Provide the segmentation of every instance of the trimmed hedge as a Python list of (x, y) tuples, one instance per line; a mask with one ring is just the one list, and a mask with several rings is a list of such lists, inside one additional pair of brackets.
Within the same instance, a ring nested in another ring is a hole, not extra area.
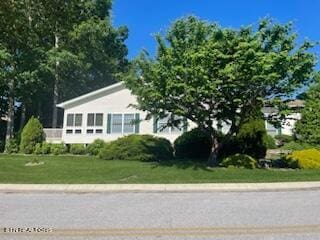
[(71, 144), (70, 147), (70, 153), (76, 155), (85, 155), (87, 153), (87, 149), (86, 148), (84, 145), (85, 144)]
[(99, 158), (107, 160), (131, 160), (152, 161), (170, 160), (173, 156), (173, 149), (170, 142), (167, 139), (155, 137), (151, 135), (136, 135), (132, 135), (126, 136), (106, 144), (104, 148), (99, 152)]
[(211, 139), (210, 134), (207, 133), (198, 128), (196, 128), (184, 133), (180, 136), (174, 141), (175, 156), (178, 158), (208, 158), (212, 144), (212, 140)]
[(250, 156), (245, 154), (237, 154), (224, 158), (220, 165), (224, 167), (236, 167), (240, 168), (253, 169), (257, 168), (258, 165), (256, 160)]
[(20, 151), (23, 153), (30, 154), (34, 152), (37, 143), (41, 143), (45, 140), (45, 136), (42, 125), (38, 119), (34, 117), (31, 117), (28, 122), (23, 129), (22, 133), (21, 134)]
[(320, 169), (320, 151), (316, 149), (306, 149), (308, 150), (295, 151), (288, 155), (287, 157), (290, 167), (295, 168), (297, 167), (303, 169)]
[(96, 139), (96, 140), (87, 146), (87, 152), (91, 155), (97, 156), (99, 153), (101, 149), (105, 147), (106, 143), (104, 140), (100, 139)]
[(58, 143), (60, 144), (50, 144), (50, 153), (56, 155), (60, 155), (64, 154), (68, 152), (68, 148), (62, 143)]

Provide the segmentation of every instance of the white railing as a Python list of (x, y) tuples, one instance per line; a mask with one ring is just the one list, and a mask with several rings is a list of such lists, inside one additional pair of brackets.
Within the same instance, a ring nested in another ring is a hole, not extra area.
[(45, 128), (43, 129), (46, 136), (46, 140), (48, 141), (49, 140), (61, 140), (62, 138), (62, 129), (60, 128)]

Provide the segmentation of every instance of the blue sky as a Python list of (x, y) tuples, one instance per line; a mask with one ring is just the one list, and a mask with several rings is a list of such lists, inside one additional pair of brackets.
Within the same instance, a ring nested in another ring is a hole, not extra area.
[[(294, 21), (295, 25), (295, 29), (299, 35), (299, 41), (306, 38), (317, 41), (320, 41), (320, 0), (157, 0), (114, 0), (113, 10), (112, 14), (114, 26), (127, 25), (129, 29), (129, 38), (126, 43), (129, 49), (129, 59), (137, 56), (142, 49), (147, 49), (149, 53), (154, 54), (156, 45), (153, 37), (153, 33), (164, 32), (175, 19), (192, 14), (206, 20), (217, 22), (224, 27), (231, 27), (236, 28), (240, 26), (255, 23), (260, 19), (266, 16), (270, 16), (281, 23), (285, 23), (289, 21)], [(314, 50), (320, 55), (320, 46)]]

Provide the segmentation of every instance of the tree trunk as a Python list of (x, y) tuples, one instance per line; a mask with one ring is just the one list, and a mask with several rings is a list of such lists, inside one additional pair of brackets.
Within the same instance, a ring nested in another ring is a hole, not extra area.
[[(58, 104), (59, 92), (58, 86), (59, 82), (59, 76), (58, 71), (59, 65), (59, 61), (57, 60), (55, 64), (54, 82), (53, 97), (53, 101), (52, 110), (53, 108), (52, 117), (52, 128), (56, 128), (57, 126), (57, 113), (58, 113), (56, 105)], [(55, 48), (58, 49), (59, 47), (59, 38), (57, 33), (55, 33)]]
[(6, 137), (6, 142), (7, 144), (8, 140), (12, 138), (13, 137), (14, 119), (14, 102), (15, 104), (14, 97), (14, 90), (13, 81), (10, 81), (9, 84), (9, 90), (8, 103), (7, 120)]
[(21, 107), (21, 111), (20, 126), (19, 128), (20, 130), (23, 129), (25, 122), (26, 112), (26, 108), (25, 104), (22, 104)]
[(212, 145), (211, 152), (209, 156), (207, 165), (211, 167), (217, 167), (219, 163), (218, 158), (219, 151), (221, 147), (221, 145), (218, 140), (216, 136), (212, 136)]

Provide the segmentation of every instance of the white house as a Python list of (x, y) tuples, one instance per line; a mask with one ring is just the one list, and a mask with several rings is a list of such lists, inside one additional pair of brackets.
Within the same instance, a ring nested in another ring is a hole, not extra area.
[[(166, 124), (167, 119), (161, 119), (157, 121), (153, 119), (145, 121), (146, 112), (140, 111), (128, 105), (132, 104), (136, 104), (136, 97), (131, 94), (130, 90), (126, 88), (123, 82), (119, 82), (110, 86), (103, 88), (58, 104), (57, 106), (64, 109), (63, 129), (45, 129), (46, 137), (47, 141), (52, 142), (63, 142), (67, 144), (76, 143), (80, 143), (87, 144), (92, 142), (98, 138), (107, 141), (112, 141), (122, 136), (135, 133), (138, 134), (151, 134), (166, 138), (172, 142), (185, 131), (192, 129), (197, 125), (189, 121), (187, 126), (181, 129), (173, 127), (167, 127), (163, 129), (162, 126)], [(271, 125), (266, 123), (267, 130), (273, 135), (279, 133), (280, 129), (276, 129)], [(285, 134), (291, 134), (293, 126), (284, 125), (281, 132)]]

